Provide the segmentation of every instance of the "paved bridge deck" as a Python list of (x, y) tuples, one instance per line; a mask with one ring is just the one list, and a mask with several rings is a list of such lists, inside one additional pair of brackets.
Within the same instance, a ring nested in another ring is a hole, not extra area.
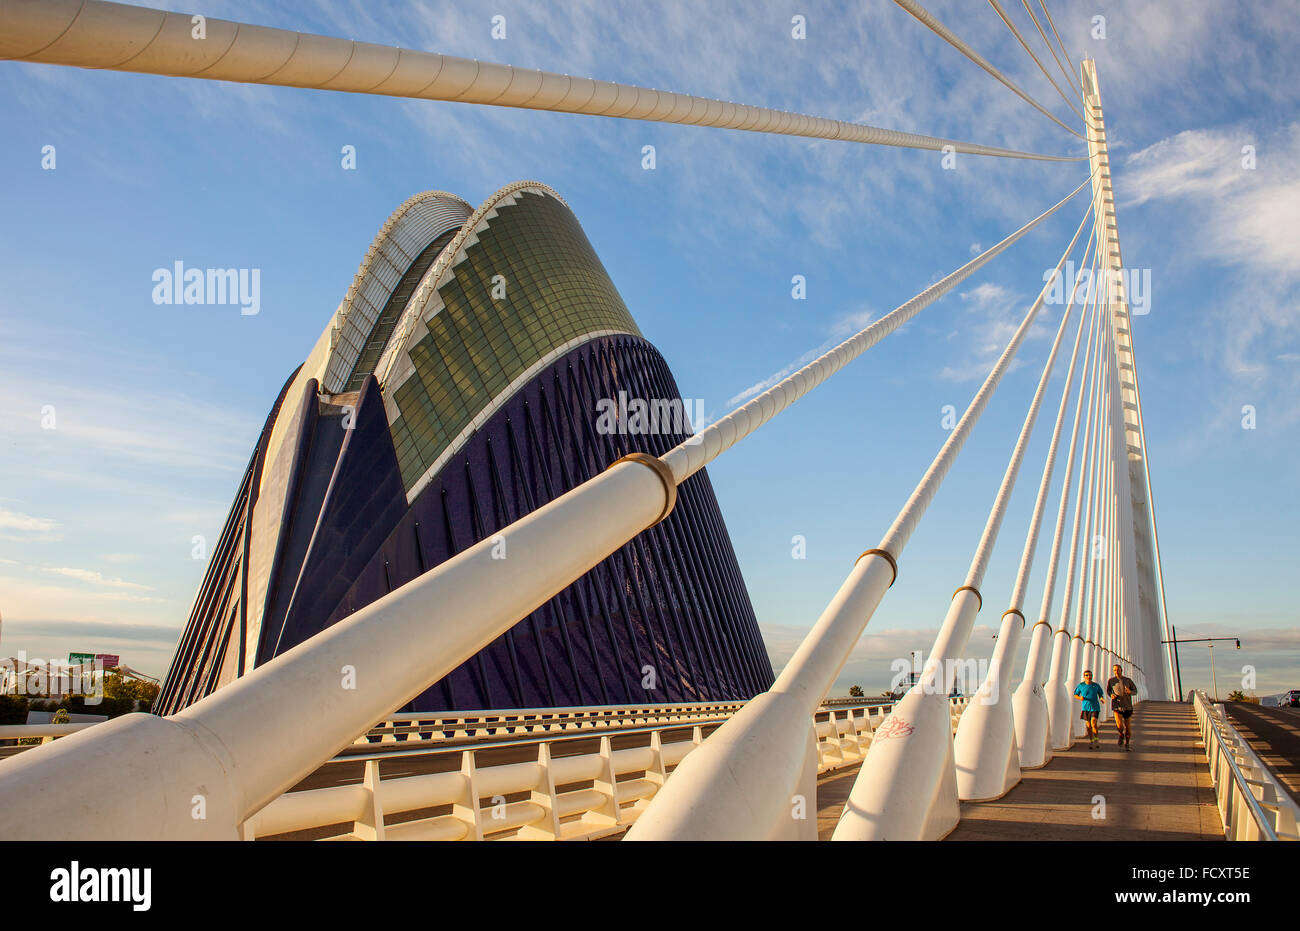
[[(1113, 723), (1103, 724), (1101, 750), (1089, 750), (1087, 742), (1077, 742), (1071, 750), (1058, 752), (1046, 767), (1025, 772), (1022, 781), (1003, 798), (990, 802), (961, 804), (961, 821), (949, 840), (1223, 840), (1224, 833), (1192, 705), (1184, 703), (1143, 701), (1134, 714), (1132, 752), (1117, 747)], [(856, 767), (823, 777), (818, 786), (819, 835), (828, 840), (858, 772)], [(1094, 796), (1105, 796), (1105, 818), (1094, 818)]]

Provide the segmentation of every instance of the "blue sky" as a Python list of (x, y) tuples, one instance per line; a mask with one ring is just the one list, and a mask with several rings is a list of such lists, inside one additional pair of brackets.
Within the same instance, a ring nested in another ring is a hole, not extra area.
[[(477, 202), (514, 179), (541, 179), (567, 198), (640, 325), (670, 362), (683, 393), (717, 416), (748, 389), (890, 310), (1046, 208), (1084, 179), (1082, 163), (1044, 164), (963, 156), (946, 172), (937, 153), (597, 118), (0, 63), (0, 278), (0, 655), (63, 656), (70, 650), (117, 652), (136, 669), (162, 674), (204, 568), (190, 555), (195, 534), (214, 542), (267, 409), (332, 314), (380, 224), (411, 193), (436, 187)], [(1181, 636), (1241, 635), (1244, 650), (1217, 653), (1220, 684), (1254, 664), (1261, 694), (1300, 686), (1300, 636), (1292, 592), (1297, 553), (1296, 453), (1300, 436), (1300, 61), (1300, 23), (1285, 0), (1237, 8), (1214, 2), (1056, 2), (1050, 6), (1072, 56), (1097, 59), (1126, 264), (1152, 270), (1151, 312), (1133, 322), (1170, 616)], [(1048, 154), (1080, 154), (1082, 146), (887, 0), (859, 4), (570, 2), (274, 3), (212, 1), (200, 11), (214, 16), (597, 77)], [(773, 659), (779, 667), (863, 550), (876, 544), (943, 441), (942, 407), (964, 408), (1082, 217), (1083, 195), (983, 271), (709, 468)], [(889, 680), (889, 660), (928, 646), (971, 556), (1061, 311), (1047, 309), (907, 549), (899, 575), (840, 679), (878, 689)], [(983, 658), (1015, 573), (1065, 365), (1061, 362), (983, 591), (987, 605), (969, 652)], [(1061, 119), (1075, 119), (992, 11), (984, 5), (934, 0), (926, 6)], [(152, 272), (174, 264), (261, 269), (261, 313), (242, 317), (237, 307), (154, 305)], [(1206, 650), (1184, 649), (1184, 685), (1209, 685)], [(1028, 602), (1037, 609), (1047, 558), (1040, 551)], [(791, 276), (806, 276), (807, 300), (791, 300)], [(791, 39), (792, 14), (807, 17), (807, 39)], [(493, 15), (506, 16), (507, 39), (490, 38)], [(356, 146), (357, 170), (341, 169), (343, 146)], [(656, 146), (656, 170), (642, 170), (642, 146)], [(807, 559), (791, 559), (793, 535), (807, 539)], [(1241, 167), (1244, 145), (1256, 146), (1256, 169)], [(1242, 406), (1255, 407), (1256, 429), (1242, 429)], [(1106, 38), (1089, 35), (1096, 14), (1106, 16)], [(55, 146), (55, 170), (40, 166), (45, 145)], [(56, 429), (41, 429), (45, 406), (54, 406)], [(1008, 13), (1038, 40), (1022, 8)]]

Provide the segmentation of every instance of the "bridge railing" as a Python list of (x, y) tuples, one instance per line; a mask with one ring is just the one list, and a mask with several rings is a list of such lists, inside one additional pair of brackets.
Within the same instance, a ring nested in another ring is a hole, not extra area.
[[(673, 703), (624, 706), (619, 705), (445, 712), (399, 713), (388, 715), (354, 742), (354, 746), (363, 747), (378, 743), (436, 743), (482, 739), (503, 739), (606, 729), (716, 721), (726, 719), (743, 707), (744, 701)], [(824, 700), (818, 719), (823, 719), (829, 709), (875, 707), (893, 703), (888, 698), (837, 698)]]
[[(568, 754), (566, 744), (596, 736), (591, 733), (504, 735), (511, 739), (483, 740), (468, 748), (448, 746), (416, 750), (400, 749), (335, 757), (335, 762), (364, 763), (362, 783), (286, 793), (243, 822), (240, 835), (246, 840), (311, 832), (323, 839), (374, 840), (485, 840), (506, 839), (561, 840), (590, 839), (620, 833), (634, 822), (680, 762), (703, 742), (707, 729), (720, 725), (727, 715), (702, 723), (688, 723), (684, 717), (700, 710), (741, 702), (694, 706), (658, 706), (658, 721), (651, 726), (619, 729), (617, 737), (649, 735), (649, 745), (614, 749), (610, 732), (600, 734), (597, 749)], [(824, 708), (815, 717), (819, 774), (857, 764), (863, 759), (875, 732), (894, 705), (854, 699), (855, 706)], [(442, 772), (382, 778), (381, 762), (459, 754), (459, 767)], [(536, 760), (493, 764), (480, 762), (488, 750), (518, 749), (522, 745), (536, 745)], [(954, 728), (969, 699), (961, 697), (950, 700)], [(806, 799), (806, 817), (816, 818), (815, 799)], [(671, 735), (690, 727), (690, 736), (673, 740)], [(589, 717), (618, 709), (592, 708)], [(490, 718), (516, 715), (484, 712)]]
[(650, 705), (571, 707), (390, 714), (354, 742), (356, 746), (364, 746), (376, 743), (411, 742), (436, 743), (456, 740), (506, 738), (628, 727), (725, 719), (744, 705), (743, 701), (727, 702), (673, 703)]
[(1300, 840), (1297, 824), (1300, 819), (1300, 809), (1242, 736), (1228, 720), (1223, 705), (1214, 706), (1202, 690), (1193, 691), (1193, 702), (1215, 788), (1216, 798), (1228, 840)]
[(48, 742), (57, 737), (66, 736), (93, 726), (99, 722), (76, 722), (60, 724), (34, 724), (0, 725), (0, 741), (17, 740), (39, 738), (43, 743)]

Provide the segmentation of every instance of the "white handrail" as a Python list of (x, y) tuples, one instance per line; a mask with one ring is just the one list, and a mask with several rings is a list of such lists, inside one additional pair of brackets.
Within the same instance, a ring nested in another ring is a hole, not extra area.
[(69, 735), (102, 723), (97, 721), (75, 722), (59, 724), (48, 723), (42, 724), (0, 725), (0, 740), (36, 738), (50, 739)]
[(1227, 719), (1222, 706), (1213, 707), (1203, 690), (1194, 690), (1193, 702), (1227, 839), (1232, 840), (1296, 840), (1300, 809), (1277, 779)]

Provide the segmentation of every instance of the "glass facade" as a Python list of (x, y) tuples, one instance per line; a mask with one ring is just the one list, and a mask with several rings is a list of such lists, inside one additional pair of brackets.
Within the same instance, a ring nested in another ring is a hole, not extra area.
[(441, 307), (425, 324), (427, 331), (408, 351), (416, 372), (399, 386), (386, 385), (400, 413), (391, 426), (403, 480), (409, 490), (471, 421), (525, 371), (553, 351), (578, 337), (603, 331), (640, 335), (638, 328), (571, 211), (555, 197), (524, 190), (515, 203), (500, 205), (497, 214), (466, 248), (466, 258), (453, 267), (437, 289)]
[(348, 392), (361, 390), (367, 376), (373, 372), (397, 322), (403, 313), (420, 280), (443, 249), (460, 230), (456, 228), (448, 231), (437, 237), (422, 251), (402, 277), (376, 321), (360, 352), (343, 390)]

